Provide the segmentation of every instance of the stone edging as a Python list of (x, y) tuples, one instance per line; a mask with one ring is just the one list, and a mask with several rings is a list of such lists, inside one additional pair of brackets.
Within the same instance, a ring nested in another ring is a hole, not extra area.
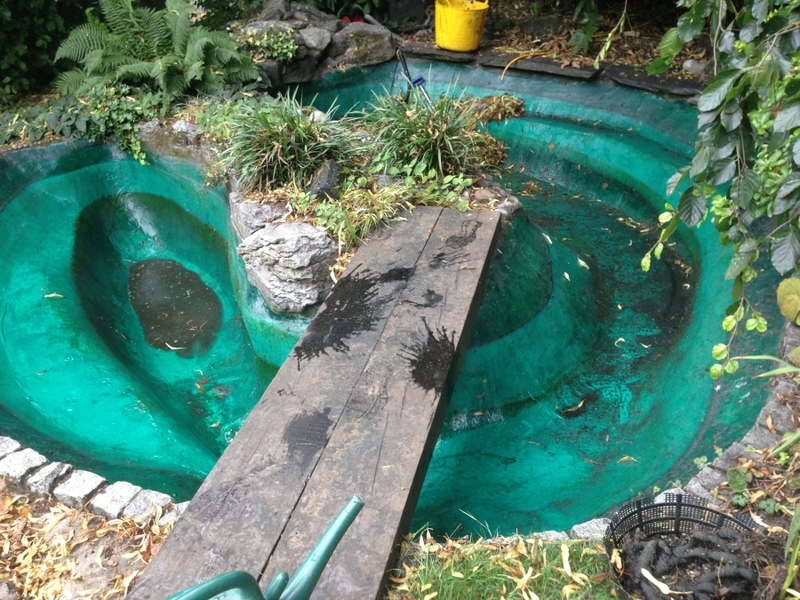
[(74, 469), (71, 464), (60, 462), (51, 462), (43, 455), (30, 448), (22, 448), (21, 444), (12, 438), (0, 436), (0, 477), (5, 483), (7, 491), (35, 496), (51, 496), (57, 501), (76, 509), (83, 509), (108, 519), (129, 518), (139, 521), (146, 519), (157, 511), (163, 511), (157, 526), (163, 527), (177, 520), (188, 505), (188, 501), (176, 504), (169, 495), (153, 490), (148, 490), (124, 481), (109, 484), (106, 479), (92, 472)]

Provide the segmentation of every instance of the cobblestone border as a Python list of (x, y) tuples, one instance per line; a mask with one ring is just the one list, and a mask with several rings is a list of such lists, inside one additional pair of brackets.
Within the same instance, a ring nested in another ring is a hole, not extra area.
[(176, 503), (169, 495), (157, 491), (144, 489), (128, 482), (120, 481), (110, 484), (104, 477), (88, 471), (75, 469), (71, 464), (60, 462), (51, 462), (43, 455), (30, 448), (23, 448), (20, 443), (9, 437), (0, 437), (0, 476), (9, 492), (26, 494), (34, 496), (51, 496), (57, 501), (76, 509), (85, 510), (108, 519), (130, 518), (140, 522), (160, 510), (162, 514), (157, 524), (162, 527), (175, 522), (184, 511), (189, 502)]

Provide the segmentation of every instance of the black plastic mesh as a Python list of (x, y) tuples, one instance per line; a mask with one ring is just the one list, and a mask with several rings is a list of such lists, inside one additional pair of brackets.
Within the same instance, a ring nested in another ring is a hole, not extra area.
[(745, 515), (735, 517), (716, 510), (708, 502), (690, 495), (666, 493), (664, 502), (655, 503), (654, 497), (646, 497), (632, 501), (622, 506), (614, 515), (606, 531), (604, 538), (605, 546), (610, 556), (613, 548), (621, 549), (624, 535), (639, 529), (647, 536), (659, 533), (675, 533), (690, 532), (699, 527), (716, 530), (724, 526), (744, 533), (750, 531), (766, 531), (749, 517)]

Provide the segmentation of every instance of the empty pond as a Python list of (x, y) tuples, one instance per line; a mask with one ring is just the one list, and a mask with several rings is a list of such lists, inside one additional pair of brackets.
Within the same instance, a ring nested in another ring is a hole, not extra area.
[[(487, 289), (418, 504), (415, 521), (446, 532), (487, 527), (492, 531), (560, 529), (598, 515), (648, 487), (692, 475), (694, 459), (738, 439), (751, 425), (766, 398), (766, 389), (754, 385), (747, 370), (714, 383), (707, 375), (712, 345), (722, 340), (720, 321), (731, 295), (721, 283), (730, 251), (720, 249), (712, 225), (680, 232), (647, 274), (638, 265), (658, 234), (652, 225), (663, 208), (666, 179), (691, 158), (696, 116), (691, 106), (619, 87), (510, 74), (500, 82), (499, 71), (425, 65), (428, 90), (437, 95), (454, 81), (473, 97), (511, 91), (525, 100), (527, 116), (488, 126), (510, 149), (503, 184), (522, 199), (525, 210), (506, 231), (491, 269)], [(0, 265), (0, 431), (49, 455), (98, 472), (187, 498), (192, 494), (291, 349), (307, 321), (273, 316), (249, 284), (234, 252), (223, 193), (205, 186), (192, 168), (163, 160), (145, 168), (103, 146), (61, 146), (12, 154), (0, 160), (0, 250), (5, 258)], [(323, 110), (335, 100), (344, 108), (359, 106), (385, 83), (398, 85), (394, 64), (368, 71), (336, 74), (304, 91)], [(740, 350), (775, 353), (777, 316), (764, 304), (773, 332)]]

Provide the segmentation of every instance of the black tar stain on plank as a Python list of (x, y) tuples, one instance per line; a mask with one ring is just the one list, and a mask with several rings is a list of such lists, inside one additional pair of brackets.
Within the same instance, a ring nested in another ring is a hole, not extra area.
[(437, 328), (433, 331), (423, 318), (423, 323), (426, 333), (425, 338), (405, 347), (401, 355), (408, 363), (412, 370), (412, 380), (418, 386), (428, 391), (434, 390), (439, 397), (444, 388), (455, 352), (454, 332), (448, 337), (446, 328)]
[(136, 263), (130, 268), (128, 276), (128, 293), (131, 304), (141, 323), (146, 341), (152, 347), (176, 352), (179, 356), (187, 358), (205, 353), (213, 342), (221, 326), (222, 314), (222, 304), (214, 291), (204, 283), (198, 274), (171, 260), (153, 259)]
[(345, 352), (349, 350), (347, 340), (359, 334), (373, 329), (381, 317), (381, 308), (391, 299), (388, 295), (380, 298), (378, 285), (385, 283), (406, 282), (411, 276), (414, 268), (402, 268), (398, 267), (381, 274), (365, 269), (359, 272), (355, 270), (347, 276), (340, 279), (325, 302), (325, 309), (319, 312), (309, 325), (305, 333), (294, 349), (299, 371), (302, 360), (309, 360), (331, 351), (338, 352)]
[(292, 457), (299, 456), (303, 469), (309, 466), (315, 455), (324, 448), (328, 440), (328, 433), (333, 421), (329, 418), (330, 408), (326, 408), (322, 411), (316, 411), (310, 414), (305, 412), (294, 416), (287, 426), (281, 439), (287, 444), (289, 453)]

